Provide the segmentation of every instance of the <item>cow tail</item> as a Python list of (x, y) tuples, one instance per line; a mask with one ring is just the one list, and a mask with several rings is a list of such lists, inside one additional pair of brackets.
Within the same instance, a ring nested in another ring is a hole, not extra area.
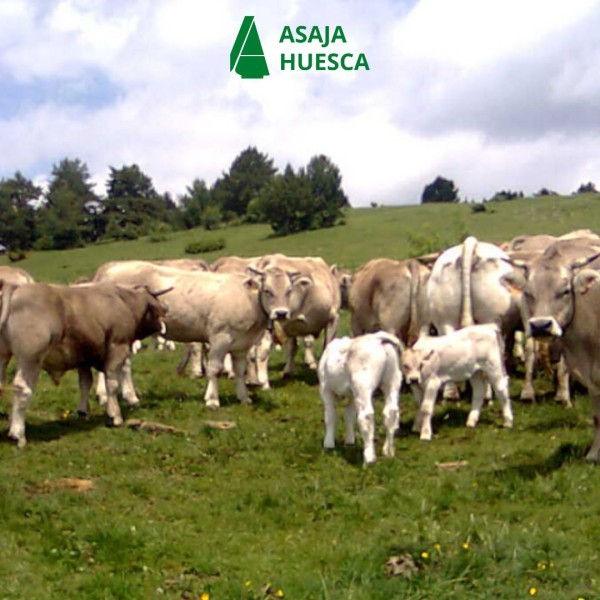
[(382, 344), (389, 344), (395, 347), (398, 351), (402, 352), (404, 350), (404, 346), (400, 340), (394, 335), (384, 331), (380, 331), (375, 334), (378, 338)]
[(409, 263), (410, 276), (409, 299), (410, 304), (409, 323), (407, 338), (407, 343), (410, 347), (418, 338), (420, 325), (419, 319), (418, 302), (420, 290), (420, 265), (418, 261), (414, 260), (410, 260)]
[(463, 241), (462, 252), (461, 285), (461, 305), (460, 326), (461, 328), (473, 325), (474, 321), (472, 311), (471, 284), (471, 274), (473, 258), (477, 243), (477, 239), (471, 235)]
[(0, 318), (0, 330), (3, 328), (8, 318), (10, 306), (12, 295), (15, 289), (15, 286), (6, 282), (7, 281), (0, 280), (0, 299), (1, 303)]

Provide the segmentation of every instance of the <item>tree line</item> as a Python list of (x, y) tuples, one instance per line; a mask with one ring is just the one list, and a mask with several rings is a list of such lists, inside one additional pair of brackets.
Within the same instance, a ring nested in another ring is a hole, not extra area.
[(288, 164), (282, 173), (278, 172), (269, 156), (250, 146), (236, 157), (230, 167), (209, 187), (204, 179), (196, 178), (176, 200), (168, 193), (157, 193), (151, 178), (136, 164), (109, 168), (105, 195), (96, 194), (87, 164), (79, 159), (65, 158), (54, 165), (45, 191), (18, 171), (11, 177), (0, 180), (0, 243), (13, 251), (75, 248), (104, 240), (135, 239), (142, 236), (198, 227), (210, 230), (226, 225), (244, 222), (270, 224), (274, 234), (285, 235), (301, 231), (333, 226), (343, 221), (343, 209), (350, 204), (342, 188), (339, 168), (325, 155), (313, 156), (307, 166), (295, 170)]

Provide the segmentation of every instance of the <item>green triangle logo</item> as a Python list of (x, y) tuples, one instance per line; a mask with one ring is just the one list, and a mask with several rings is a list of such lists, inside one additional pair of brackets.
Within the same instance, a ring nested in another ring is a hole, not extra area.
[(253, 16), (246, 16), (243, 20), (230, 54), (230, 71), (235, 70), (242, 78), (255, 79), (259, 79), (269, 75), (269, 71), (256, 25)]

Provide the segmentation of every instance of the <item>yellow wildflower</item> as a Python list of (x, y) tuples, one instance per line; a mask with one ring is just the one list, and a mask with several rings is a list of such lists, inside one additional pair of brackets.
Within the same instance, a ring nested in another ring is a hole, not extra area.
[(210, 600), (210, 595), (208, 592), (204, 592), (200, 595), (200, 599), (198, 600)]
[(278, 598), (282, 598), (284, 597), (284, 593), (282, 589), (278, 589), (276, 593), (276, 595)]
[(543, 561), (541, 561), (537, 563), (537, 568), (541, 570), (545, 570), (547, 568), (547, 564)]
[(533, 597), (534, 596), (536, 596), (538, 591), (537, 588), (533, 587), (532, 586), (529, 590), (529, 595)]
[(469, 550), (470, 545), (469, 544), (468, 542), (463, 542), (461, 545), (462, 549), (465, 550)]
[(426, 559), (430, 558), (429, 557), (429, 553), (427, 551), (423, 551), (422, 553), (421, 551), (421, 558)]
[(250, 580), (246, 580), (244, 584), (246, 587), (250, 587), (252, 585), (252, 581)]
[(439, 552), (441, 551), (441, 545), (439, 543), (435, 543), (437, 544), (434, 544), (434, 549)]

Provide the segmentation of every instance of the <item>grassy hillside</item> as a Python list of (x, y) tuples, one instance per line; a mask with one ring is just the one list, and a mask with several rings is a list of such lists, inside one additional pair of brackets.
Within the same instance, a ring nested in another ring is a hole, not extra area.
[(427, 249), (431, 244), (441, 247), (457, 243), (468, 233), (487, 241), (500, 242), (524, 233), (543, 233), (558, 234), (578, 228), (589, 228), (600, 231), (600, 198), (597, 194), (571, 197), (529, 198), (487, 205), (487, 212), (474, 214), (469, 205), (433, 205), (349, 210), (345, 226), (277, 238), (271, 237), (270, 227), (263, 225), (246, 225), (209, 233), (200, 229), (170, 234), (165, 242), (153, 243), (147, 238), (134, 241), (110, 243), (68, 251), (32, 252), (28, 258), (18, 264), (40, 280), (66, 282), (82, 276), (89, 276), (103, 262), (128, 258), (154, 259), (184, 256), (184, 248), (191, 241), (208, 238), (225, 238), (227, 246), (223, 251), (201, 255), (209, 262), (222, 255), (239, 255), (248, 256), (279, 252), (294, 255), (320, 255), (330, 262), (354, 268), (374, 257), (384, 256), (401, 258)]
[[(322, 411), (314, 374), (298, 363), (298, 377), (291, 382), (281, 379), (282, 357), (277, 353), (271, 366), (272, 391), (255, 393), (252, 407), (238, 405), (231, 381), (220, 382), (223, 408), (209, 413), (201, 400), (205, 382), (174, 376), (179, 354), (145, 350), (134, 358), (134, 371), (143, 406), (134, 413), (124, 407), (124, 415), (172, 425), (183, 431), (178, 435), (105, 428), (102, 410), (95, 404), (89, 421), (76, 419), (77, 379), (69, 373), (58, 389), (43, 375), (27, 414), (28, 447), (21, 451), (6, 439), (9, 395), (2, 397), (3, 421), (0, 432), (0, 598), (39, 600), (48, 598), (254, 600), (283, 597), (291, 600), (490, 599), (542, 598), (591, 600), (599, 597), (600, 470), (582, 459), (591, 438), (590, 402), (586, 394), (576, 394), (574, 410), (567, 411), (552, 401), (549, 381), (537, 381), (540, 400), (535, 406), (514, 401), (515, 430), (503, 430), (497, 405), (484, 411), (475, 431), (464, 428), (469, 403), (439, 404), (435, 413), (433, 442), (424, 444), (410, 431), (415, 411), (410, 397), (403, 393), (401, 429), (396, 441), (396, 458), (362, 469), (361, 446), (322, 451)], [(20, 264), (41, 280), (64, 281), (90, 274), (101, 262), (121, 258), (182, 257), (185, 243), (208, 235), (227, 238), (226, 254), (258, 255), (276, 251), (324, 256), (329, 261), (354, 267), (375, 256), (404, 256), (430, 241), (454, 243), (467, 232), (495, 242), (523, 233), (561, 233), (581, 226), (600, 230), (599, 198), (517, 200), (488, 207), (487, 213), (473, 214), (468, 206), (428, 206), (350, 211), (346, 226), (277, 239), (270, 238), (267, 226), (244, 226), (208, 234), (201, 231), (173, 234), (169, 241), (155, 245), (145, 240), (61, 252), (35, 253)], [(393, 556), (404, 566), (404, 574), (390, 575), (385, 563)], [(79, 492), (70, 488), (68, 478), (81, 478), (93, 487)], [(234, 422), (234, 429), (220, 431), (209, 426), (214, 419)], [(382, 444), (380, 406), (377, 402), (378, 455)], [(512, 398), (518, 398), (522, 380), (511, 381)]]

